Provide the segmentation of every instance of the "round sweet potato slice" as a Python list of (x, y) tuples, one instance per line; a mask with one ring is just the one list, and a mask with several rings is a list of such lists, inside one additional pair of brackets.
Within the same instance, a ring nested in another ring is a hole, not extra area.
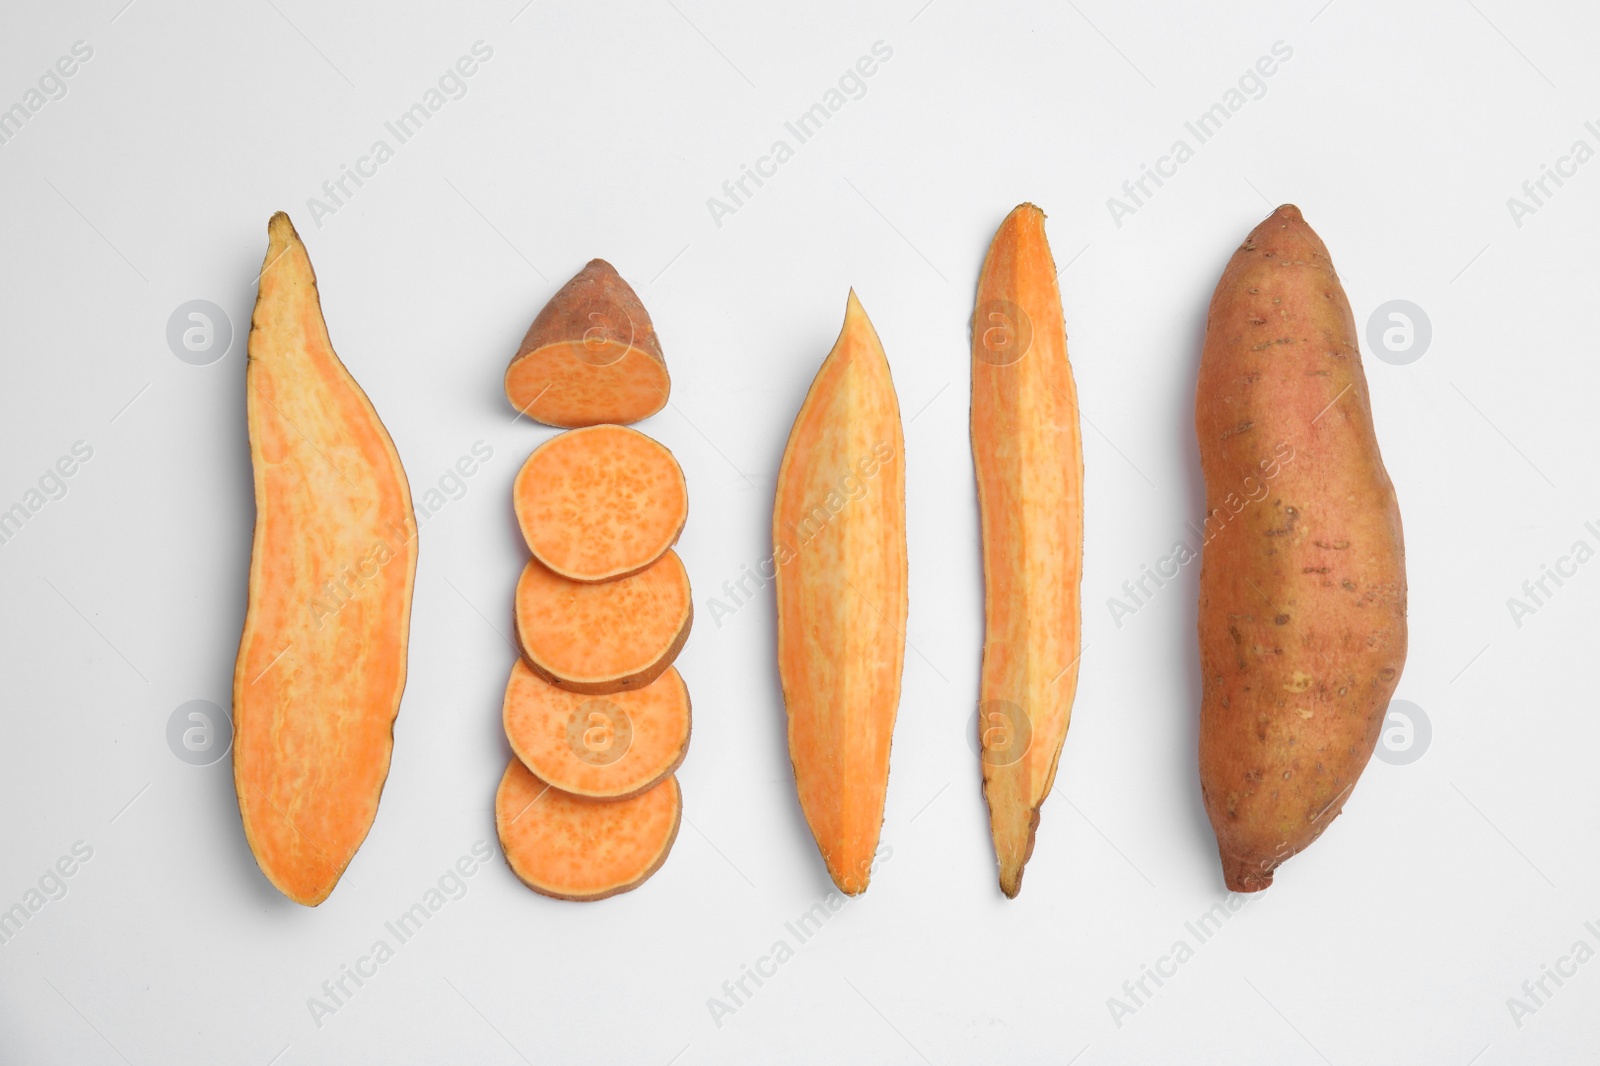
[(635, 430), (611, 424), (576, 429), (557, 435), (535, 449), (517, 475), (512, 491), (517, 520), (532, 554), (554, 572), (577, 582), (606, 581), (639, 572), (656, 561), (677, 541), (687, 517), (687, 486), (680, 466), (666, 447)]
[(503, 716), (505, 731), (515, 755), (539, 778), (564, 792), (588, 798), (627, 799), (649, 790), (675, 771), (686, 755), (691, 729), (690, 695), (678, 671), (670, 668), (652, 684), (639, 689), (601, 697), (566, 691), (546, 683), (520, 659), (513, 668), (504, 699)]
[(535, 892), (556, 898), (579, 901), (598, 900), (636, 888), (661, 867), (675, 840), (681, 820), (681, 790), (674, 775), (638, 796), (619, 800), (600, 800), (567, 794), (538, 779), (518, 758), (511, 759), (496, 795), (496, 823), (502, 850), (515, 876)]
[(661, 559), (639, 573), (609, 582), (587, 583), (565, 579), (532, 558), (518, 582), (515, 598), (515, 623), (519, 644), (529, 667), (549, 684), (577, 693), (604, 695), (650, 686), (672, 663), (685, 643), (692, 624), (692, 600), (688, 576), (678, 555), (670, 549)]

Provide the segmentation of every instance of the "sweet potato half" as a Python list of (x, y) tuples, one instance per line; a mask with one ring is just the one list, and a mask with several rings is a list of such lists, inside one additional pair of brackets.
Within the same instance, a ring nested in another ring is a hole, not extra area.
[(595, 258), (573, 277), (538, 314), (506, 371), (505, 391), (513, 406), (537, 421), (563, 428), (638, 421), (661, 410), (669, 399), (670, 381), (659, 341), (649, 315), (635, 292), (608, 262)]
[(681, 469), (669, 449), (644, 434), (618, 425), (600, 425), (560, 433), (535, 449), (516, 476), (513, 488), (515, 514), (533, 556), (556, 574), (574, 581), (607, 581), (639, 572), (659, 560), (677, 540), (687, 518), (687, 486)]
[(1279, 864), (1314, 842), (1340, 812), (1374, 749), (1407, 652), (1406, 587), (1401, 522), (1395, 492), (1380, 457), (1351, 309), (1324, 245), (1293, 205), (1283, 205), (1257, 227), (1229, 261), (1210, 305), (1196, 399), (1196, 424), (1207, 503), (1198, 624), (1203, 687), (1199, 757), (1204, 802), (1217, 836), (1226, 886), (1242, 893), (1266, 888)]
[(691, 710), (688, 690), (677, 670), (670, 668), (647, 687), (600, 697), (563, 690), (546, 683), (520, 659), (513, 667), (503, 703), (503, 724), (513, 752), (536, 776), (566, 793), (597, 799), (626, 799), (649, 789), (677, 770), (687, 752), (691, 728)]
[(290, 900), (315, 906), (328, 896), (372, 826), (390, 763), (393, 725), (406, 680), (407, 646), (417, 547), (411, 497), (397, 451), (365, 394), (340, 362), (328, 337), (311, 262), (287, 215), (280, 212), (268, 224), (268, 246), (248, 341), (247, 408), (256, 512), (245, 621), (236, 664), (233, 695), (235, 785), (247, 840), (264, 875)]
[(872, 325), (852, 290), (839, 339), (820, 367), (794, 423), (779, 471), (774, 512), (779, 673), (788, 717), (788, 739), (800, 804), (833, 881), (843, 893), (854, 895), (866, 890), (883, 821), (892, 734), (900, 698), (908, 601), (903, 440), (900, 412), (885, 353)]
[(1010, 898), (1019, 893), (1023, 869), (1032, 852), (1040, 808), (1051, 789), (1069, 723), (1077, 685), (1080, 650), (1083, 531), (1083, 463), (1078, 408), (1054, 263), (1045, 235), (1043, 211), (1025, 203), (1008, 214), (993, 239), (980, 274), (972, 334), (971, 436), (977, 478), (985, 581), (985, 630), (979, 711), (981, 769), (1002, 891)]
[(687, 573), (677, 553), (669, 550), (661, 559), (636, 574), (606, 582), (575, 582), (557, 575), (535, 559), (529, 561), (518, 582), (515, 598), (515, 626), (522, 654), (532, 669), (547, 683), (574, 692), (601, 695), (649, 686), (672, 664), (686, 642), (693, 620), (692, 597)]
[(536, 778), (518, 758), (511, 759), (496, 795), (496, 823), (502, 850), (514, 874), (533, 891), (556, 898), (580, 901), (599, 900), (636, 888), (661, 867), (675, 842), (681, 819), (681, 790), (673, 775), (635, 797), (617, 800), (599, 800), (567, 794)]

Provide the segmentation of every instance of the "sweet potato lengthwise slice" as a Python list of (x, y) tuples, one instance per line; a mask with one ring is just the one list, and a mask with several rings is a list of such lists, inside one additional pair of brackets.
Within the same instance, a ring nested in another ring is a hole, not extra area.
[(883, 347), (853, 291), (839, 338), (814, 379), (794, 424), (780, 468), (774, 513), (779, 668), (788, 718), (788, 739), (800, 804), (834, 883), (848, 895), (866, 890), (883, 819), (892, 733), (900, 697), (907, 611), (907, 562), (902, 428), (897, 399)]
[(659, 411), (668, 401), (670, 382), (660, 344), (649, 316), (635, 292), (607, 261), (593, 259), (550, 300), (534, 321), (506, 372), (505, 388), (512, 405), (535, 420), (562, 428), (635, 422)]
[(1043, 211), (1026, 203), (1011, 211), (994, 237), (980, 276), (973, 327), (971, 428), (981, 519), (985, 584), (985, 633), (979, 714), (983, 790), (988, 803), (1002, 891), (1015, 898), (1032, 848), (1042, 803), (1051, 790), (1076, 691), (1080, 638), (1083, 472), (1079, 418), (1054, 264), (1045, 236)]
[(520, 528), (533, 555), (553, 572), (574, 581), (605, 581), (635, 573), (654, 563), (676, 542), (687, 517), (687, 488), (681, 469), (667, 447), (634, 430), (614, 425), (601, 425), (560, 433), (535, 449), (517, 475), (513, 486), (514, 506)]
[(567, 793), (594, 798), (624, 799), (645, 791), (676, 770), (684, 758), (690, 738), (691, 714), (688, 690), (676, 669), (669, 669), (652, 684), (636, 690), (601, 697), (569, 692), (547, 684), (520, 659), (513, 668), (504, 699), (503, 724), (513, 751), (536, 776)]
[(287, 215), (270, 219), (268, 248), (248, 344), (247, 403), (256, 513), (246, 616), (236, 666), (233, 698), (235, 783), (247, 840), (264, 874), (287, 898), (314, 906), (327, 897), (371, 828), (390, 763), (393, 725), (405, 683), (408, 631), (417, 546), (409, 488), (397, 452), (368, 399), (335, 355), (324, 324), (312, 265)]
[(670, 776), (650, 790), (627, 800), (598, 800), (569, 795), (536, 778), (517, 758), (511, 759), (496, 795), (496, 823), (503, 853), (516, 876), (537, 893), (565, 900), (598, 900), (635, 888), (661, 868), (675, 840), (681, 819), (681, 792), (676, 778)]
[(515, 599), (515, 621), (519, 644), (530, 667), (548, 683), (575, 692), (601, 695), (649, 686), (669, 667), (685, 643), (693, 620), (689, 579), (679, 556), (670, 549), (662, 558), (637, 574), (607, 582), (586, 583), (568, 580), (531, 559), (518, 582)]

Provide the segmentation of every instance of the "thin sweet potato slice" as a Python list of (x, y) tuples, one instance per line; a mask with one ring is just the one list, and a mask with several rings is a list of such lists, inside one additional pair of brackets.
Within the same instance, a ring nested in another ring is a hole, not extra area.
[(686, 754), (692, 725), (689, 692), (677, 670), (670, 668), (648, 687), (601, 697), (566, 691), (546, 683), (520, 659), (513, 667), (503, 705), (503, 725), (514, 754), (539, 778), (568, 794), (601, 799), (626, 799), (648, 790), (677, 769)]
[(852, 290), (840, 336), (818, 372), (796, 418), (780, 467), (774, 511), (779, 668), (788, 718), (788, 739), (800, 804), (834, 883), (847, 895), (866, 890), (883, 821), (892, 734), (900, 698), (908, 602), (903, 439), (899, 407), (884, 350), (866, 314)]
[(1402, 526), (1396, 494), (1381, 457), (1351, 308), (1324, 244), (1294, 205), (1283, 205), (1254, 229), (1229, 260), (1210, 305), (1196, 393), (1196, 426), (1206, 497), (1198, 622), (1202, 691), (1198, 756), (1203, 800), (1215, 832), (1226, 885), (1233, 892), (1257, 892), (1271, 885), (1276, 867), (1314, 842), (1340, 813), (1375, 748), (1407, 654), (1406, 581)]
[(334, 353), (322, 316), (314, 271), (288, 215), (277, 213), (268, 224), (269, 242), (248, 344), (247, 407), (256, 510), (246, 615), (236, 665), (233, 696), (235, 785), (246, 837), (263, 873), (288, 899), (315, 906), (330, 893), (373, 824), (390, 763), (392, 728), (406, 680), (407, 646), (417, 547), (410, 491), (396, 449), (368, 399)]
[(594, 259), (576, 275), (539, 312), (507, 369), (504, 388), (512, 405), (535, 420), (564, 429), (609, 423), (624, 424), (638, 421), (663, 409), (669, 397), (670, 381), (658, 337), (649, 316), (636, 293), (607, 261)]
[(675, 543), (687, 518), (687, 489), (682, 470), (667, 447), (634, 430), (614, 425), (600, 425), (560, 433), (535, 449), (516, 476), (513, 489), (515, 514), (532, 554), (555, 573), (575, 581), (606, 581), (641, 571), (655, 562)]
[(576, 582), (560, 576), (532, 558), (518, 581), (515, 599), (515, 619), (519, 645), (529, 666), (547, 683), (573, 692), (602, 695), (650, 686), (669, 667), (684, 645), (692, 624), (692, 598), (688, 576), (677, 553), (670, 550), (659, 560), (636, 574), (606, 582)]
[(979, 713), (982, 776), (1003, 893), (1014, 898), (1033, 847), (1040, 807), (1052, 788), (1077, 686), (1081, 636), (1083, 465), (1076, 391), (1069, 361), (1056, 271), (1045, 234), (1043, 211), (1024, 203), (1010, 213), (994, 236), (980, 276), (973, 326), (971, 431), (980, 507), (985, 583), (985, 632)]
[(566, 794), (542, 781), (514, 756), (507, 767), (496, 795), (496, 823), (502, 850), (514, 874), (533, 891), (556, 898), (579, 901), (599, 900), (636, 888), (662, 866), (675, 840), (681, 820), (681, 790), (674, 775), (632, 799), (600, 800)]

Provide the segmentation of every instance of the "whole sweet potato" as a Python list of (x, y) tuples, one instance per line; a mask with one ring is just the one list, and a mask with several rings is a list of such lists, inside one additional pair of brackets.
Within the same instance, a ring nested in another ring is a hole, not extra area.
[(1379, 453), (1351, 310), (1324, 245), (1293, 205), (1284, 205), (1257, 226), (1228, 263), (1210, 306), (1196, 398), (1196, 424), (1207, 499), (1198, 625), (1203, 686), (1199, 753), (1201, 784), (1229, 889), (1249, 893), (1270, 886), (1275, 868), (1314, 841), (1340, 812), (1373, 751), (1406, 655), (1406, 589), (1401, 524), (1395, 494)]

